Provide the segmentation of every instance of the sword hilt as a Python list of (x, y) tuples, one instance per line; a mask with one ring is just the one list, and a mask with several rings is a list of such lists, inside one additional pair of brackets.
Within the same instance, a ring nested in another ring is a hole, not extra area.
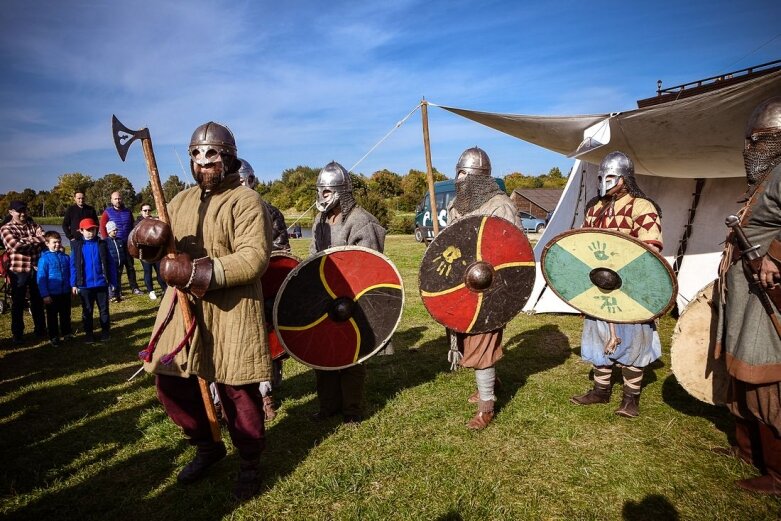
[(734, 233), (742, 256), (751, 261), (761, 258), (761, 256), (758, 252), (760, 245), (752, 245), (745, 233), (740, 223), (740, 219), (736, 215), (731, 215), (726, 218), (725, 223), (727, 227), (731, 228)]

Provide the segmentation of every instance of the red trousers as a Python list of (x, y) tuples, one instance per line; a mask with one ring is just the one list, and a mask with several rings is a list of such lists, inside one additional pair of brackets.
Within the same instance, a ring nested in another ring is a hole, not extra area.
[[(258, 384), (250, 384), (239, 386), (233, 386), (217, 383), (217, 387), (231, 439), (242, 460), (257, 460), (265, 446), (264, 412)], [(181, 428), (191, 444), (198, 446), (207, 446), (213, 443), (210, 428), (196, 375), (186, 378), (163, 375), (156, 375), (157, 396), (172, 421)]]

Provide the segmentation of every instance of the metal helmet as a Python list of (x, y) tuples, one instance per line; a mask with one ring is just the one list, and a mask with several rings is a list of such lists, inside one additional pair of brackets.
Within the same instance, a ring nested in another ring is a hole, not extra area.
[(490, 177), (491, 173), (491, 165), (490, 160), (485, 151), (478, 147), (474, 147), (466, 150), (461, 154), (456, 166), (456, 177), (458, 180), (458, 174), (463, 171), (467, 175), (476, 174)]
[(246, 186), (254, 190), (258, 182), (252, 167), (246, 160), (239, 158), (238, 160), (240, 164), (238, 171), (241, 181), (242, 185)]
[(599, 193), (599, 197), (604, 197), (608, 191), (615, 187), (620, 178), (634, 178), (634, 165), (631, 159), (623, 153), (618, 151), (614, 151), (606, 155), (600, 165), (598, 173)]
[(748, 121), (746, 131), (746, 139), (743, 154), (747, 178), (750, 185), (754, 185), (767, 173), (781, 163), (781, 96), (766, 99), (756, 107)]
[[(238, 162), (236, 161), (237, 151), (235, 139), (232, 133), (226, 126), (210, 121), (198, 127), (193, 133), (188, 150), (189, 152), (192, 173), (199, 186), (206, 191), (214, 189), (223, 179), (225, 175), (236, 171)], [(214, 163), (222, 163), (222, 170), (219, 175), (206, 179), (198, 178), (193, 167), (197, 164), (203, 166)]]
[[(316, 206), (319, 212), (329, 212), (337, 203), (340, 203), (341, 209), (344, 213), (348, 213), (354, 204), (352, 197), (352, 185), (349, 174), (345, 168), (339, 163), (332, 161), (323, 168), (318, 175), (316, 183), (317, 191), (317, 201)], [(325, 190), (329, 190), (330, 194), (324, 194)], [(345, 208), (345, 203), (348, 203), (349, 208)]]

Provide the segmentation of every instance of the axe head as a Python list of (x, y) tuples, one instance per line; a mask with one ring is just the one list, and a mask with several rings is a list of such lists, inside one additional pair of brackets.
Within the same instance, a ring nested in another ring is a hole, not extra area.
[(149, 132), (147, 128), (134, 131), (124, 126), (114, 114), (112, 117), (112, 130), (114, 142), (119, 155), (123, 162), (125, 161), (128, 149), (135, 140), (140, 139), (149, 139)]

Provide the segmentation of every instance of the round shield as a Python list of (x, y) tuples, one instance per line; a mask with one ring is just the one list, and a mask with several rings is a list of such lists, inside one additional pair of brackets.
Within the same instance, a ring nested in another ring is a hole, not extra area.
[(540, 261), (543, 275), (548, 285), (560, 298), (579, 311), (594, 318), (616, 323), (637, 323), (650, 321), (664, 314), (672, 308), (677, 291), (677, 281), (671, 268), (664, 258), (641, 241), (620, 232), (591, 228), (584, 228), (564, 232), (553, 238), (545, 247)]
[(713, 283), (710, 283), (689, 303), (679, 317), (672, 337), (671, 352), (671, 362), (672, 370), (678, 382), (691, 396), (709, 404), (720, 405), (726, 404), (729, 385), (729, 379), (724, 358), (715, 359), (714, 354), (717, 318), (712, 305)]
[(279, 340), (276, 332), (273, 328), (273, 310), (274, 302), (279, 290), (287, 276), (301, 261), (301, 259), (289, 253), (279, 251), (277, 252), (272, 252), (267, 268), (261, 278), (264, 300), (264, 311), (268, 332), (269, 349), (272, 359), (276, 360), (285, 358), (288, 356)]
[(329, 370), (341, 369), (362, 362), (376, 353), (389, 341), (401, 318), (404, 300), (402, 279), (394, 264), (382, 254), (367, 248), (353, 246), (332, 248), (318, 253), (302, 262), (288, 274), (277, 295), (273, 310), (274, 328), (283, 347), (292, 357), (313, 368)]
[(521, 311), (531, 293), (536, 275), (534, 256), (530, 243), (523, 232), (511, 222), (499, 217), (475, 215), (460, 219), (450, 224), (434, 239), (425, 252), (419, 271), (419, 288), (424, 305), (434, 319), (446, 327), (461, 333), (481, 333), (501, 328)]

